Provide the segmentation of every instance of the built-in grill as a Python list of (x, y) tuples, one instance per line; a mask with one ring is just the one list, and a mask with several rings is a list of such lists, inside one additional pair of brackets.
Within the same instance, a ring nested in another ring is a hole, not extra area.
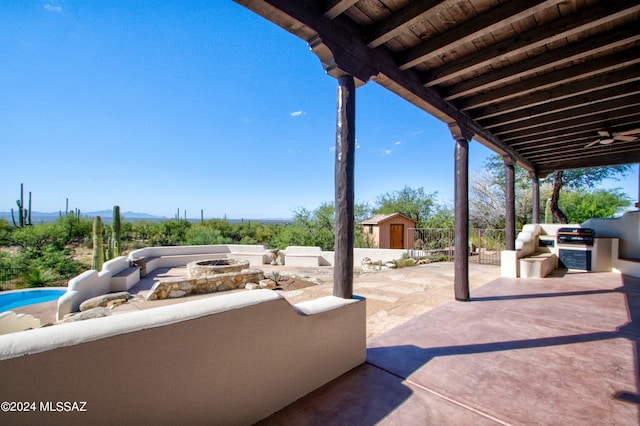
[(592, 246), (594, 241), (595, 234), (593, 229), (589, 228), (580, 228), (567, 227), (563, 228), (559, 228), (557, 235), (557, 243), (567, 245), (587, 245)]
[(588, 271), (592, 271), (592, 247), (594, 244), (595, 231), (590, 228), (583, 228), (565, 227), (558, 229), (557, 236), (557, 241), (559, 264), (560, 268), (575, 269)]

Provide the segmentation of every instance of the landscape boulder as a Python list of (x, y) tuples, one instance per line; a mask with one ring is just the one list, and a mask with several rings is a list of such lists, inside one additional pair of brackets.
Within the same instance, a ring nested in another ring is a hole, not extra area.
[(82, 312), (76, 313), (72, 313), (65, 315), (64, 319), (58, 322), (58, 324), (62, 324), (90, 319), (103, 317), (111, 315), (111, 313), (109, 309), (105, 307), (99, 307), (87, 310)]
[(106, 308), (107, 307), (116, 306), (125, 303), (134, 296), (127, 292), (118, 292), (116, 293), (111, 293), (98, 296), (88, 299), (80, 304), (79, 308), (81, 312), (87, 311), (95, 308), (102, 307)]

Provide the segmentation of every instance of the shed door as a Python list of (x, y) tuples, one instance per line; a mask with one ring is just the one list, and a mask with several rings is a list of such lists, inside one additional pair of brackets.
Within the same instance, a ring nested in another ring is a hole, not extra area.
[(391, 232), (391, 236), (390, 241), (391, 239), (390, 249), (404, 249), (404, 224), (391, 224), (390, 227)]

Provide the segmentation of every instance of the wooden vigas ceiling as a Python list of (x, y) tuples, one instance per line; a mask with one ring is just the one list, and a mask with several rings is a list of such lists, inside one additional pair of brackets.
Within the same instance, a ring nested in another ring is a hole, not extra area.
[(499, 153), (509, 155), (521, 166), (542, 176), (555, 170), (634, 163), (640, 162), (640, 1), (606, 0), (510, 0), (235, 0), (240, 4), (308, 42), (330, 75), (351, 74), (361, 82), (374, 81), (449, 124), (455, 123), (473, 133), (475, 139)]

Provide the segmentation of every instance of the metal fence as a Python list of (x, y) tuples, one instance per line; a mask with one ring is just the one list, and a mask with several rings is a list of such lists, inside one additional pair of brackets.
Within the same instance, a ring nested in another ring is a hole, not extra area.
[[(0, 267), (0, 291), (13, 290), (25, 287), (26, 282), (25, 275), (28, 271), (28, 270), (17, 268)], [(54, 286), (66, 286), (70, 277), (59, 276), (56, 280), (52, 281), (50, 284)]]
[[(454, 244), (455, 238), (455, 233), (453, 228), (410, 228), (408, 231), (408, 240), (413, 242), (413, 248), (410, 252), (411, 257), (416, 258), (425, 257), (435, 261), (453, 261), (455, 254)], [(506, 229), (486, 229), (472, 228), (469, 232), (469, 261), (484, 264), (500, 265), (500, 252), (506, 248)]]

